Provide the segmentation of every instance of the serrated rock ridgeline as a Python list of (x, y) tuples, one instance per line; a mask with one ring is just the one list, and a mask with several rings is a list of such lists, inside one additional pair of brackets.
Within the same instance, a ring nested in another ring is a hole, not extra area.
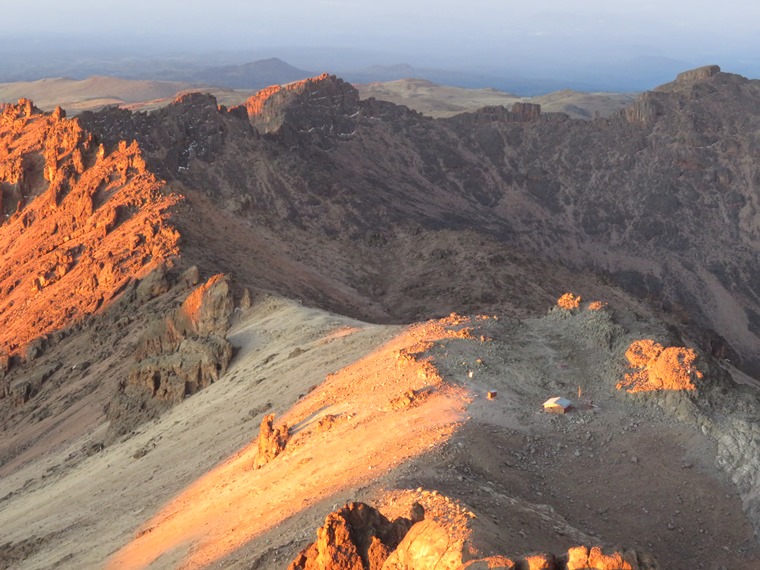
[(36, 338), (67, 327), (107, 304), (129, 280), (142, 277), (177, 252), (178, 234), (169, 223), (169, 210), (180, 198), (166, 190), (162, 181), (149, 171), (137, 145), (120, 142), (108, 153), (74, 120), (68, 120), (60, 110), (50, 114), (40, 113), (30, 101), (22, 100), (16, 105), (8, 105), (0, 118), (0, 208), (3, 214), (0, 224), (0, 285), (2, 296), (0, 303), (0, 343), (9, 353), (24, 358), (24, 347)]

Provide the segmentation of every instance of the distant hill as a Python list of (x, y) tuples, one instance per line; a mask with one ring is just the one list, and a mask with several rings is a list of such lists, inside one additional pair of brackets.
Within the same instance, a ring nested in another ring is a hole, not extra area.
[(355, 85), (362, 98), (373, 97), (377, 99), (403, 105), (431, 117), (450, 117), (463, 112), (471, 112), (487, 106), (510, 106), (517, 102), (527, 102), (540, 104), (544, 112), (564, 112), (573, 118), (590, 119), (597, 113), (601, 116), (608, 116), (634, 101), (634, 95), (622, 93), (588, 93), (569, 90), (565, 90), (534, 97), (523, 97), (495, 89), (473, 89), (440, 85), (423, 79), (402, 79), (400, 80)]
[(273, 85), (287, 83), (311, 77), (314, 73), (294, 67), (276, 57), (238, 65), (230, 65), (208, 68), (194, 74), (194, 79), (199, 82), (236, 89), (243, 89), (258, 90)]
[(108, 76), (94, 76), (84, 79), (52, 78), (10, 83), (0, 83), (0, 102), (14, 103), (21, 98), (31, 99), (39, 109), (51, 110), (59, 105), (72, 115), (87, 110), (95, 110), (112, 104), (132, 110), (151, 110), (167, 104), (184, 93), (198, 91), (214, 95), (219, 104), (230, 106), (242, 104), (251, 93), (272, 85), (285, 84), (312, 76), (311, 72), (296, 68), (277, 58), (271, 58), (238, 65), (217, 66), (203, 69), (168, 69), (162, 74), (172, 81), (140, 78), (132, 79)]
[(21, 98), (32, 99), (40, 109), (51, 110), (59, 105), (72, 115), (87, 110), (94, 110), (110, 105), (116, 105), (135, 110), (154, 109), (169, 103), (181, 94), (191, 91), (200, 91), (213, 94), (220, 104), (233, 105), (242, 103), (248, 94), (231, 90), (184, 82), (147, 80), (130, 80), (113, 77), (95, 76), (80, 81), (66, 78), (55, 78), (26, 82), (4, 83), (0, 85), (0, 102), (14, 103)]
[(395, 81), (410, 78), (423, 79), (437, 84), (480, 89), (488, 87), (524, 96), (533, 96), (552, 92), (567, 88), (583, 91), (594, 91), (599, 90), (595, 83), (557, 79), (546, 79), (522, 76), (519, 72), (505, 71), (491, 73), (446, 69), (422, 68), (404, 64), (376, 65), (361, 69), (341, 71), (339, 75), (346, 80), (354, 84)]
[(531, 102), (540, 104), (546, 112), (564, 112), (574, 118), (592, 118), (596, 114), (603, 117), (609, 116), (634, 102), (637, 96), (633, 93), (584, 92), (567, 89), (527, 99)]

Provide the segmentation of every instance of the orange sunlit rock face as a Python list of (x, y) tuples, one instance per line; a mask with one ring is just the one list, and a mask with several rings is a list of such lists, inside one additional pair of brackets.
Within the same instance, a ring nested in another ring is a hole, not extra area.
[(665, 348), (660, 344), (650, 339), (642, 339), (632, 343), (626, 352), (626, 357), (634, 371), (626, 374), (624, 379), (616, 385), (618, 389), (625, 389), (629, 392), (635, 392), (665, 390), (696, 390), (693, 380), (702, 378), (702, 374), (694, 364), (698, 355), (694, 350), (683, 347), (671, 347)]
[(568, 310), (574, 310), (579, 308), (581, 300), (581, 296), (577, 296), (572, 293), (568, 292), (560, 297), (557, 301), (557, 306), (563, 309)]
[(66, 119), (60, 108), (51, 114), (43, 114), (26, 99), (15, 105), (7, 105), (0, 116), (0, 346), (12, 354), (22, 352), (26, 344), (36, 338), (67, 326), (109, 302), (130, 278), (140, 278), (177, 252), (178, 233), (168, 225), (168, 208), (177, 202), (179, 198), (165, 192), (163, 183), (148, 171), (137, 145), (122, 143), (108, 155), (76, 121)]
[[(145, 568), (161, 556), (177, 549), (191, 547), (182, 568), (198, 568), (208, 566), (279, 523), (308, 507), (341, 491), (363, 485), (448, 439), (462, 420), (471, 396), (465, 388), (445, 383), (432, 363), (423, 353), (435, 342), (448, 338), (469, 338), (468, 321), (454, 315), (449, 318), (413, 326), (373, 353), (334, 374), (277, 420), (293, 428), (291, 437), (282, 451), (269, 462), (255, 469), (259, 442), (254, 441), (227, 461), (192, 484), (142, 527), (135, 538), (109, 561), (108, 569)], [(406, 404), (397, 405), (400, 397)]]
[(326, 73), (316, 77), (294, 82), (283, 86), (279, 85), (275, 85), (267, 87), (259, 91), (248, 98), (244, 104), (250, 118), (261, 114), (264, 110), (266, 103), (276, 94), (283, 91), (300, 91), (307, 85), (321, 81), (330, 76)]

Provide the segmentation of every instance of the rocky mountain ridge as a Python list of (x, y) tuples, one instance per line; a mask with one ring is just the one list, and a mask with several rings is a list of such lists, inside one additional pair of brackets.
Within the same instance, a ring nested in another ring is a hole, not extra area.
[[(339, 240), (390, 242), (398, 232), (425, 230), (468, 230), (545, 263), (560, 264), (573, 270), (587, 270), (664, 310), (688, 315), (704, 338), (752, 372), (760, 360), (756, 260), (758, 250), (757, 177), (753, 163), (759, 82), (712, 69), (684, 75), (667, 87), (644, 94), (621, 114), (592, 121), (574, 121), (561, 114), (545, 114), (535, 105), (485, 109), (443, 120), (432, 120), (400, 106), (373, 100), (361, 101), (351, 86), (334, 77), (325, 76), (255, 95), (245, 107), (251, 126), (241, 123), (243, 109), (217, 110), (211, 97), (194, 96), (151, 116), (113, 110), (83, 117), (83, 124), (112, 146), (122, 139), (137, 139), (150, 164), (166, 178), (213, 194), (217, 204), (254, 224), (281, 224)], [(185, 133), (167, 140), (167, 134), (181, 128), (170, 125), (188, 116)]]
[[(49, 447), (72, 441), (110, 421), (108, 431), (87, 450), (87, 456), (127, 443), (145, 425), (220, 380), (235, 359), (226, 331), (256, 298), (275, 293), (339, 313), (382, 323), (409, 322), (456, 311), (524, 317), (544, 309), (565, 289), (581, 290), (630, 312), (626, 327), (657, 317), (667, 324), (670, 343), (691, 347), (754, 374), (760, 361), (760, 295), (756, 261), (760, 254), (755, 132), (760, 84), (710, 67), (686, 73), (612, 117), (579, 122), (530, 104), (488, 108), (442, 120), (431, 119), (402, 106), (360, 98), (352, 86), (329, 74), (256, 94), (243, 106), (227, 109), (209, 95), (189, 94), (151, 114), (109, 109), (68, 120), (61, 110), (43, 115), (28, 100), (4, 107), (0, 127), (2, 221), (0, 225), (2, 353), (0, 357), (0, 424), (8, 436), (0, 453), (0, 472), (11, 473), (35, 461)], [(712, 361), (700, 394), (711, 413), (702, 416), (696, 399), (676, 394), (662, 400), (686, 424), (718, 442), (718, 461), (735, 482), (750, 518), (757, 524), (757, 460), (752, 391), (731, 385), (717, 361)], [(420, 385), (391, 400), (390, 410), (413, 409), (435, 391)], [(610, 353), (616, 330), (575, 332)], [(443, 378), (423, 364), (418, 378), (439, 389)], [(711, 414), (729, 399), (741, 409), (729, 418)], [(536, 378), (553, 378), (554, 355), (545, 369)], [(352, 414), (325, 419), (324, 431)], [(414, 355), (436, 347), (434, 343), (416, 346)], [(150, 447), (134, 451), (135, 460), (149, 453)], [(440, 389), (450, 398), (461, 386)]]

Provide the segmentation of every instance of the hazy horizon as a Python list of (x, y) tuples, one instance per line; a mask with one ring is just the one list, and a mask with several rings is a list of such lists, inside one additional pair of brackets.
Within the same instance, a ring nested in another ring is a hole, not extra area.
[[(104, 5), (92, 0), (79, 0), (74, 9), (57, 1), (38, 0), (31, 19), (28, 8), (13, 4), (3, 9), (0, 48), (6, 55), (25, 54), (31, 60), (52, 54), (81, 58), (84, 52), (96, 62), (122, 57), (164, 57), (188, 55), (213, 63), (238, 63), (276, 56), (297, 67), (338, 72), (374, 65), (410, 64), (415, 67), (477, 72), (485, 75), (511, 75), (593, 83), (641, 84), (642, 89), (671, 78), (674, 72), (706, 64), (718, 64), (725, 70), (760, 78), (760, 4), (728, 0), (716, 10), (713, 2), (674, 0), (662, 3), (649, 0), (622, 7), (597, 0), (570, 7), (556, 0), (536, 0), (529, 5), (472, 0), (465, 5), (451, 0), (437, 2), (388, 0), (384, 3), (361, 4), (351, 0), (288, 0), (261, 5), (236, 0), (218, 0), (215, 2), (133, 0), (130, 3)], [(47, 74), (56, 70), (53, 56)]]

